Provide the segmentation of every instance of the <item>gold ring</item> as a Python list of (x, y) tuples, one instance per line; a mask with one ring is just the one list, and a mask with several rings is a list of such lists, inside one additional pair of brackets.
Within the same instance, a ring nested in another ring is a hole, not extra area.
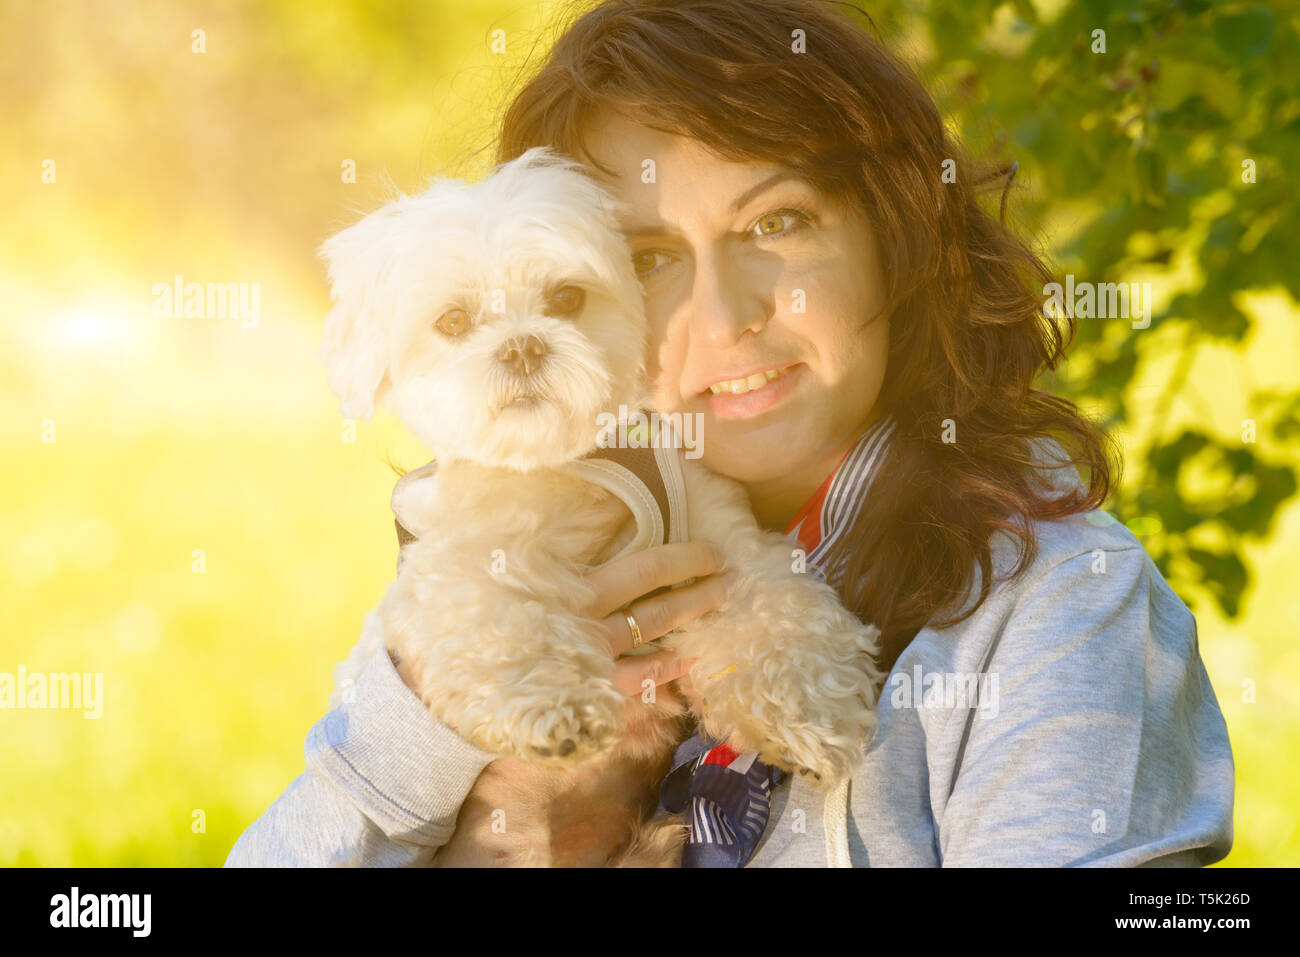
[(643, 641), (641, 631), (636, 621), (630, 611), (624, 613), (630, 628), (633, 640), (633, 648), (638, 647)]

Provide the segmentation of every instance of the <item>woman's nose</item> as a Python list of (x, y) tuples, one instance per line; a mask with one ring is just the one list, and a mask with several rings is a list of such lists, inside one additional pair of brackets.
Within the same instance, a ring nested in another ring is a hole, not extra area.
[(691, 308), (691, 332), (694, 340), (725, 348), (741, 338), (747, 329), (758, 333), (766, 322), (767, 312), (763, 305), (763, 299), (753, 287), (753, 278), (725, 254), (708, 254), (696, 256)]

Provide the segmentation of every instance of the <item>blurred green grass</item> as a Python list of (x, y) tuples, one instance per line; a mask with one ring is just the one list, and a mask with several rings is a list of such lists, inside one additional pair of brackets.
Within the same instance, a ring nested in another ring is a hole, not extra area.
[[(0, 862), (26, 865), (220, 864), (240, 831), (300, 772), (305, 731), (323, 714), (331, 688), (330, 671), (356, 640), (363, 616), (391, 577), (397, 546), (386, 510), (393, 477), (369, 433), (354, 445), (344, 444), (327, 402), (292, 435), (216, 428), (190, 434), (170, 430), (125, 441), (57, 442), (40, 450), (5, 448), (24, 468), (7, 474), (4, 501), (23, 505), (0, 516), (10, 569), (27, 583), (13, 595), (3, 670), (103, 672), (103, 717), (88, 721), (80, 711), (30, 710), (5, 713), (0, 759), (9, 771), (0, 780)], [(194, 810), (205, 812), (206, 833), (192, 833)], [(201, 548), (206, 569), (196, 574), (192, 557)]]

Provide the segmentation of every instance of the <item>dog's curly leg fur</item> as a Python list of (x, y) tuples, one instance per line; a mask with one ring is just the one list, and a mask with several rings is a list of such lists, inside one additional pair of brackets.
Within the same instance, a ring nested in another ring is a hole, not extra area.
[(687, 827), (677, 815), (668, 818), (646, 821), (640, 826), (628, 844), (610, 862), (608, 866), (620, 868), (675, 868), (681, 866), (682, 851), (687, 838)]
[(445, 540), (433, 537), (411, 543), (401, 571), (378, 608), (388, 646), (409, 663), (422, 701), (446, 724), (479, 748), (547, 767), (568, 768), (605, 754), (617, 743), (626, 697), (613, 685), (613, 663), (607, 644), (593, 633), (594, 624), (550, 603), (504, 593), (501, 581), (449, 551)]
[(682, 686), (707, 733), (742, 750), (757, 750), (761, 760), (789, 770), (811, 773), (827, 785), (849, 774), (861, 757), (867, 735), (875, 724), (875, 697), (883, 676), (872, 657), (878, 652), (879, 629), (864, 623), (841, 605), (834, 589), (798, 568), (787, 538), (760, 528), (750, 512), (743, 488), (685, 459), (684, 471), (691, 507), (691, 537), (721, 543), (740, 579), (730, 590), (728, 601), (661, 641), (684, 656), (699, 658)]

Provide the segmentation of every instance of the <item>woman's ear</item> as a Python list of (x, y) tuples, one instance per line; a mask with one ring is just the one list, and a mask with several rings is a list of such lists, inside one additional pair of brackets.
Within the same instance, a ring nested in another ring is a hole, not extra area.
[(316, 355), (326, 366), (329, 384), (341, 400), (341, 414), (346, 418), (371, 419), (378, 404), (385, 400), (391, 388), (387, 365), (387, 340), (396, 302), (392, 279), (399, 251), (400, 222), (407, 197), (403, 196), (322, 243), (319, 253), (327, 264), (333, 305), (324, 323), (323, 341)]

